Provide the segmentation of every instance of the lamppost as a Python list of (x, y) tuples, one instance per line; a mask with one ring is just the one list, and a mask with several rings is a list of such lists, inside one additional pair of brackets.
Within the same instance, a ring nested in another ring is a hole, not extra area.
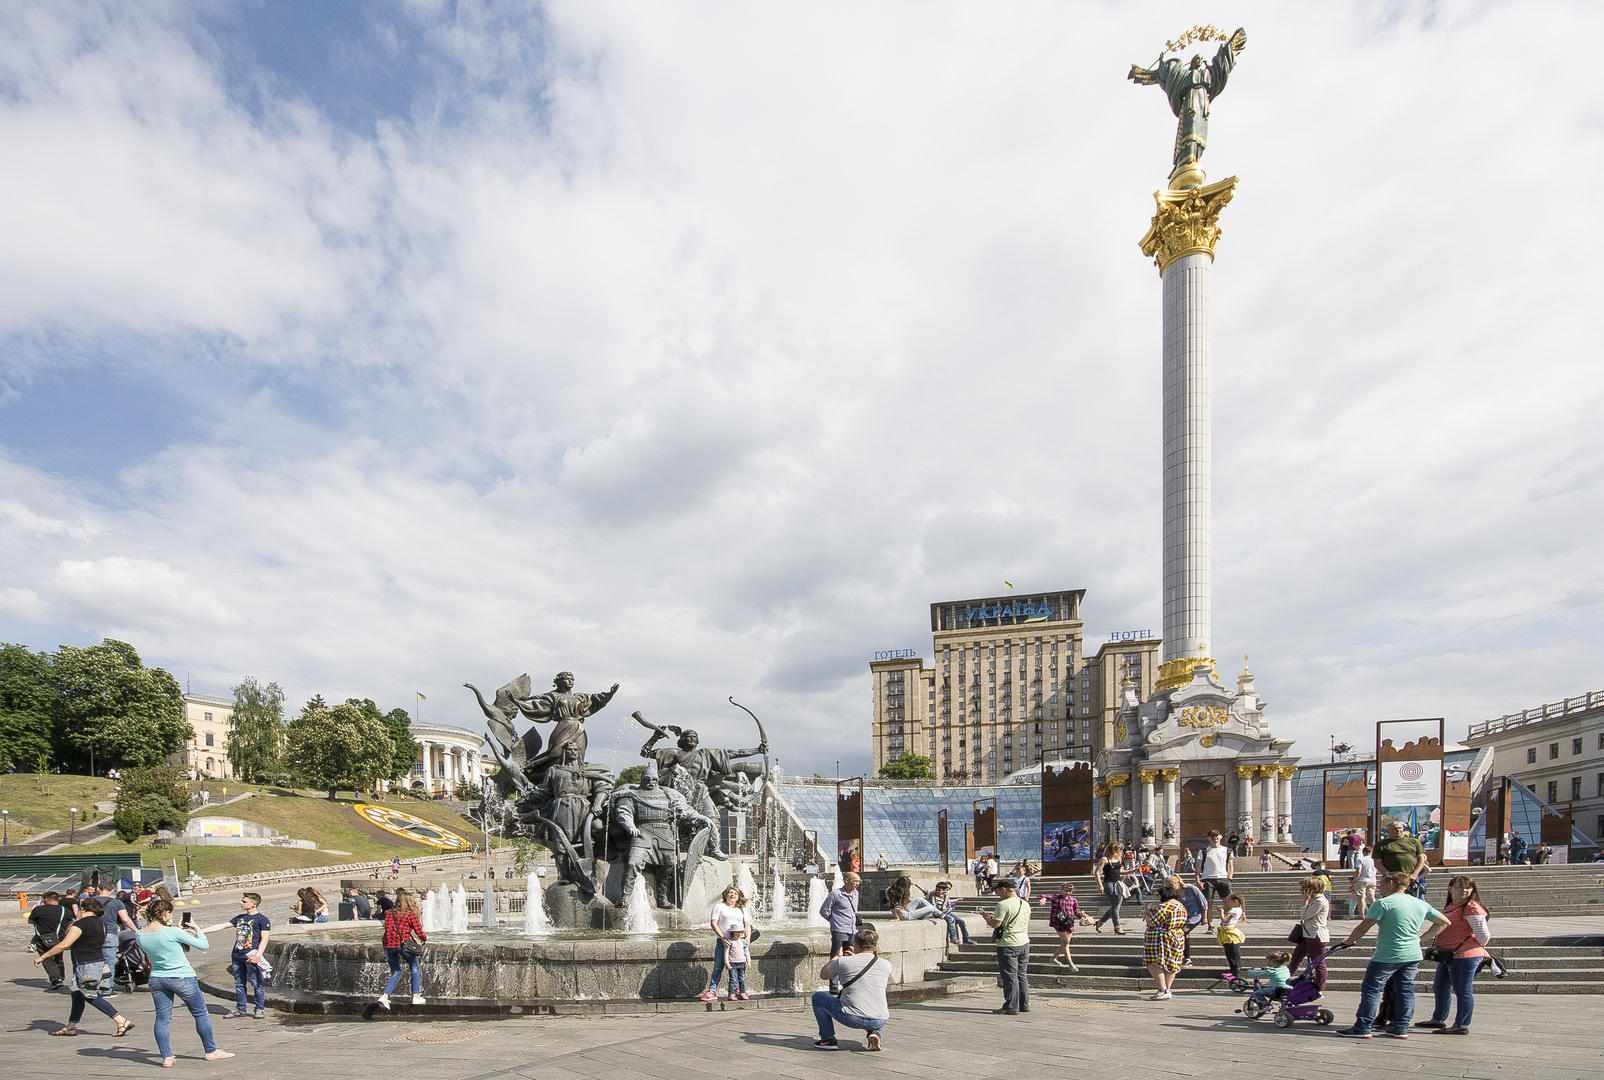
[(8, 844), (8, 836), (9, 810), (0, 809), (0, 845)]
[(75, 837), (75, 825), (76, 815), (79, 810), (75, 807), (69, 808), (70, 817), (69, 840), (69, 845), (73, 844)]

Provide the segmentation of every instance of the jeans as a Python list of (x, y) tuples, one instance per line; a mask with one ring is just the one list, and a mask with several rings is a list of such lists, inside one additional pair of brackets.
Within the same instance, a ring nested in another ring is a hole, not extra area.
[[(853, 943), (854, 934), (839, 934), (831, 931), (831, 960), (842, 953), (843, 948)], [(841, 980), (837, 977), (833, 977), (830, 981), (830, 990), (837, 990), (841, 989)]]
[(1420, 961), (1397, 963), (1380, 963), (1372, 960), (1367, 966), (1361, 985), (1359, 1006), (1353, 1027), (1362, 1032), (1369, 1032), (1378, 1012), (1384, 988), (1395, 973), (1402, 972), (1397, 996), (1398, 1008), (1392, 1020), (1391, 1030), (1396, 1033), (1407, 1033), (1414, 1011), (1414, 984)]
[(106, 969), (105, 980), (104, 984), (108, 990), (115, 988), (116, 961), (119, 943), (116, 935), (109, 934), (102, 948), (102, 956)]
[(388, 997), (401, 978), (401, 964), (404, 959), (410, 967), (412, 993), (418, 996), (421, 992), (421, 976), (418, 956), (407, 954), (400, 948), (385, 948), (386, 958), (392, 972), (385, 986), (384, 995)]
[(814, 992), (811, 1000), (821, 1040), (835, 1040), (835, 1023), (872, 1033), (880, 1032), (888, 1021), (883, 1019), (869, 1019), (845, 1012), (839, 999), (825, 991)]
[(1029, 1009), (1028, 977), (1027, 966), (1029, 961), (1030, 947), (1028, 943), (1016, 946), (999, 946), (996, 951), (1003, 994), (1003, 1008), (1011, 1013)]
[(745, 982), (746, 962), (729, 964), (729, 988), (731, 993), (745, 993), (746, 989)]
[[(726, 965), (726, 946), (723, 938), (717, 938), (715, 944), (711, 975), (708, 990), (717, 990), (722, 973)], [(730, 988), (732, 992), (735, 991), (733, 969), (732, 970)]]
[(913, 898), (906, 908), (908, 920), (931, 919), (939, 917), (941, 913), (933, 904), (922, 898)]
[(949, 939), (955, 943), (971, 944), (973, 940), (967, 928), (966, 922), (956, 914), (949, 913), (942, 915), (947, 924)]
[(1108, 910), (1097, 920), (1096, 925), (1100, 927), (1104, 921), (1112, 920), (1112, 925), (1116, 930), (1120, 929), (1120, 919), (1121, 909), (1124, 899), (1118, 890), (1118, 885), (1104, 885), (1104, 893), (1108, 900), (1109, 904)]
[(245, 1012), (251, 998), (251, 991), (253, 987), (255, 1008), (260, 1010), (265, 1008), (265, 987), (260, 967), (240, 957), (232, 957), (231, 970), (235, 978), (236, 1011)]
[(1450, 993), (1458, 1000), (1453, 1026), (1463, 1028), (1470, 1026), (1474, 1005), (1474, 980), (1483, 958), (1471, 957), (1438, 964), (1433, 981), (1434, 1005), (1432, 1020), (1441, 1023), (1447, 1021)]
[(211, 1053), (217, 1049), (213, 1030), (204, 996), (195, 977), (179, 977), (152, 976), (149, 981), (149, 988), (156, 1012), (154, 1035), (160, 1056), (166, 1058), (173, 1056), (170, 1040), (170, 1025), (174, 1010), (174, 997), (181, 999), (194, 1019), (195, 1027), (206, 1053)]

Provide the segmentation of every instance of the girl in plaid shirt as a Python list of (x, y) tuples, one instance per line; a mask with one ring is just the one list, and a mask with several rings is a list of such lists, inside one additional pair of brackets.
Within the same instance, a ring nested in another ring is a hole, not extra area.
[(1059, 895), (1040, 898), (1039, 905), (1049, 907), (1049, 924), (1059, 935), (1061, 945), (1051, 958), (1053, 963), (1068, 967), (1072, 971), (1078, 971), (1070, 954), (1073, 931), (1084, 914), (1075, 896), (1073, 884), (1067, 881), (1062, 886)]
[(415, 1006), (425, 1004), (426, 1000), (421, 994), (421, 978), (418, 956), (405, 952), (403, 946), (408, 940), (427, 941), (427, 936), (422, 929), (416, 899), (408, 889), (397, 889), (394, 907), (385, 915), (382, 942), (391, 973), (384, 990), (378, 999), (378, 1004), (387, 1011), (390, 1007), (390, 995), (401, 977), (403, 959), (409, 965), (411, 974), (412, 1002)]

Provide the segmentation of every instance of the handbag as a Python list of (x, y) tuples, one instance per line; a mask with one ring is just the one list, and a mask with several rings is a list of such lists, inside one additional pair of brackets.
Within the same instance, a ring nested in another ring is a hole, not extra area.
[(1423, 957), (1426, 962), (1439, 963), (1448, 963), (1454, 959), (1454, 950), (1436, 946), (1432, 946), (1423, 950)]
[(402, 942), (401, 950), (404, 955), (415, 957), (422, 957), (424, 950), (425, 942), (417, 938), (414, 932), (409, 930), (408, 935)]
[(1305, 937), (1305, 932), (1302, 922), (1297, 922), (1293, 927), (1287, 938), (1288, 942), (1295, 944), (1301, 943)]

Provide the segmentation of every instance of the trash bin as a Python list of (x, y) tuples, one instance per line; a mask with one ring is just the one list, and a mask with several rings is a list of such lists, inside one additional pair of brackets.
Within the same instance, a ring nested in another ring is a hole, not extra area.
[(350, 901), (343, 901), (338, 904), (338, 909), (337, 913), (338, 921), (352, 921), (356, 918), (354, 906)]

